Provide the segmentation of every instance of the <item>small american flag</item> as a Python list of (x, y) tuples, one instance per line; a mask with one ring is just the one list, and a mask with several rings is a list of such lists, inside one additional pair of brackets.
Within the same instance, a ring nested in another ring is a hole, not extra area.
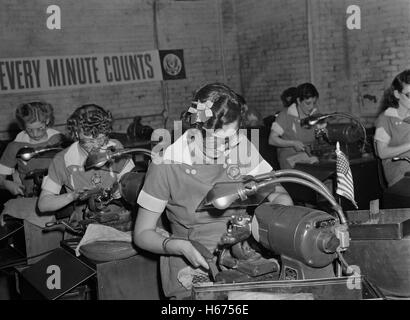
[(346, 156), (340, 149), (339, 141), (336, 145), (336, 151), (337, 161), (336, 165), (337, 179), (337, 188), (336, 192), (337, 194), (346, 198), (352, 202), (356, 209), (358, 209), (357, 203), (354, 198), (354, 190), (353, 179), (351, 171), (348, 160)]

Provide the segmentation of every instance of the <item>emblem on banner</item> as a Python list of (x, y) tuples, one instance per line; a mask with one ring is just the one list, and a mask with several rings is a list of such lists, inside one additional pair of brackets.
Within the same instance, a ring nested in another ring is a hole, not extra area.
[(163, 60), (163, 67), (164, 69), (169, 75), (174, 76), (178, 75), (180, 72), (182, 68), (182, 63), (178, 56), (175, 56), (177, 55), (171, 53), (166, 55)]
[(184, 62), (184, 57), (183, 50), (179, 49), (174, 50), (159, 50), (159, 54), (161, 63), (162, 70), (163, 80), (167, 80), (186, 79), (185, 71)]

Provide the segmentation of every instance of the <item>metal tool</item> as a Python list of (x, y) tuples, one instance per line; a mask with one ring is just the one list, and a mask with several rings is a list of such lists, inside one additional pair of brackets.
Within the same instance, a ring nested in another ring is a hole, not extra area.
[(189, 240), (198, 252), (204, 257), (207, 262), (209, 266), (209, 273), (212, 281), (216, 281), (216, 276), (219, 272), (219, 271), (216, 265), (216, 258), (204, 245), (197, 241), (193, 240)]
[(49, 222), (45, 224), (45, 228), (41, 231), (46, 232), (57, 231), (66, 232), (64, 231), (78, 235), (83, 235), (84, 231), (83, 227), (75, 227), (70, 225), (70, 224), (63, 221), (56, 221), (54, 222)]

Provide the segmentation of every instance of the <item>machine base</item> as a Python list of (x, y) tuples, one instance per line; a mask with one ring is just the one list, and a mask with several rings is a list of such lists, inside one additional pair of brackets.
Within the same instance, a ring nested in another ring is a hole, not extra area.
[(298, 261), (291, 258), (285, 256), (281, 256), (282, 264), (281, 272), (280, 276), (280, 280), (294, 280), (315, 279), (330, 278), (335, 277), (335, 275), (332, 264), (322, 268), (313, 268), (306, 265)]
[(192, 292), (192, 299), (197, 300), (227, 300), (233, 292), (245, 292), (270, 293), (273, 299), (280, 300), (285, 295), (289, 297), (302, 294), (308, 294), (315, 300), (379, 300), (384, 299), (383, 294), (363, 276), (355, 278), (354, 286), (351, 286), (352, 280), (350, 277), (344, 277), (328, 279), (321, 279), (282, 281), (266, 281), (230, 284), (198, 284), (193, 287)]

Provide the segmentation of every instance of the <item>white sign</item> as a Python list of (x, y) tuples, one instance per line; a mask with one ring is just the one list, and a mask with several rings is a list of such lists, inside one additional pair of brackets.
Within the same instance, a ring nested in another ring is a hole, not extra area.
[(163, 80), (158, 49), (153, 51), (105, 54), (43, 57), (39, 57), (0, 59), (0, 94), (18, 93), (27, 92), (102, 86)]

